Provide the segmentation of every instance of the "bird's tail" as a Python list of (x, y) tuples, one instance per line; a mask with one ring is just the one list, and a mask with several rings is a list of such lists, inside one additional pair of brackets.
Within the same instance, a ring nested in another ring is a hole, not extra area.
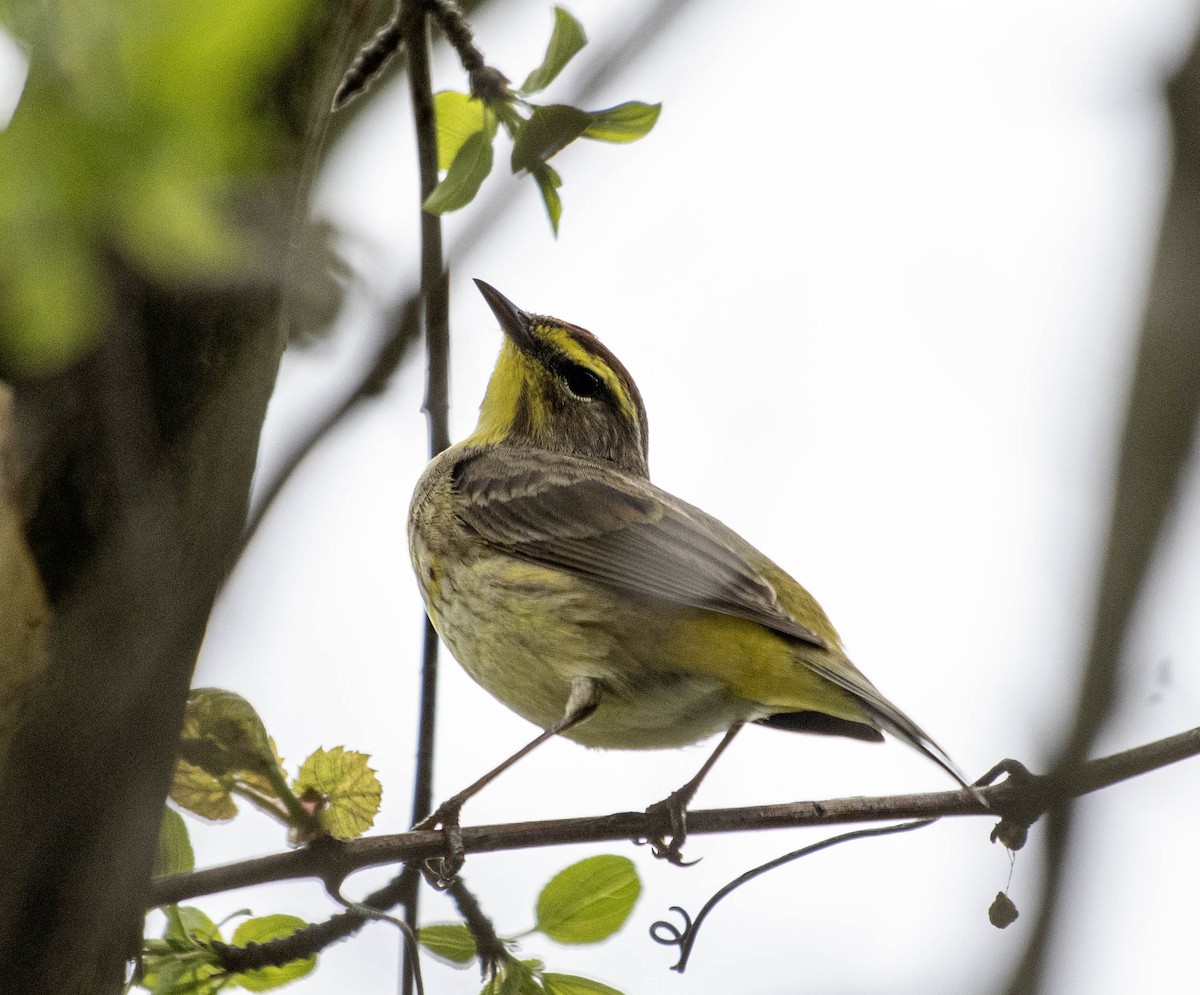
[(987, 805), (982, 795), (940, 745), (897, 707), (885, 697), (846, 659), (840, 660), (841, 666), (833, 667), (823, 661), (807, 658), (805, 662), (821, 676), (852, 694), (864, 708), (867, 718), (881, 730), (889, 733), (929, 759), (953, 778), (958, 784), (972, 793), (982, 803)]

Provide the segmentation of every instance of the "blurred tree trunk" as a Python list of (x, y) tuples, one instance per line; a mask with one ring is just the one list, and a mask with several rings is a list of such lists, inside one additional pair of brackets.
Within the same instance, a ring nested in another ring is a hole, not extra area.
[[(5, 990), (27, 994), (119, 991), (128, 959), (138, 951), (144, 902), (186, 694), (210, 609), (240, 546), (260, 430), (288, 333), (279, 313), (291, 214), (301, 180), (307, 106), (327, 103), (332, 87), (311, 64), (344, 61), (336, 42), (365, 7), (299, 12), (286, 52), (271, 52), (273, 72), (250, 97), (284, 140), (270, 145), (269, 162), (257, 164), (252, 187), (259, 195), (241, 220), (272, 253), (231, 276), (150, 274), (100, 236), (97, 251), (110, 302), (94, 349), (51, 376), (9, 370), (15, 400), (14, 439), (5, 446), (4, 417), (0, 419), (0, 534), (0, 774), (3, 802), (0, 815), (0, 976)], [(51, 86), (61, 53), (33, 48), (28, 88)], [(11, 131), (24, 125), (19, 106)]]

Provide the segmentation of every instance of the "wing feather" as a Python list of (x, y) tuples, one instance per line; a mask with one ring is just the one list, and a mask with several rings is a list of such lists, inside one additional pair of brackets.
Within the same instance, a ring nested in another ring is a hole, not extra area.
[(749, 559), (757, 553), (741, 538), (707, 514), (638, 477), (573, 457), (536, 450), (522, 450), (518, 459), (484, 450), (467, 454), (455, 469), (456, 511), (461, 522), (485, 541), (523, 559), (572, 571), (588, 579), (627, 592), (749, 619), (782, 633), (824, 648), (828, 641), (792, 617), (780, 604), (774, 588)]

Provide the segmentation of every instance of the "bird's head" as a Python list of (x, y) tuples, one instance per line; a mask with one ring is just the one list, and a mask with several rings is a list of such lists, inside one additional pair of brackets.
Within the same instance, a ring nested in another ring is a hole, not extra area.
[(500, 324), (506, 337), (480, 409), (478, 427), (467, 442), (480, 445), (519, 445), (608, 461), (633, 474), (647, 475), (647, 417), (638, 388), (621, 362), (587, 330), (554, 318), (526, 313), (485, 282), (475, 281)]

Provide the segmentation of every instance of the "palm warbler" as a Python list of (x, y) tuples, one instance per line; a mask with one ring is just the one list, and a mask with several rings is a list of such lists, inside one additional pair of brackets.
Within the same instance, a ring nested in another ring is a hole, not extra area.
[[(553, 318), (528, 314), (481, 280), (476, 282), (506, 335), (473, 435), (432, 460), (416, 487), (408, 520), (411, 557), (430, 617), (442, 639), (469, 674), (501, 702), (545, 731), (519, 755), (556, 733), (589, 747), (636, 749), (679, 747), (725, 731), (719, 752), (744, 722), (875, 740), (886, 730), (967, 784), (944, 750), (873, 686), (848, 659), (836, 632), (816, 600), (788, 574), (720, 521), (650, 483), (647, 465), (647, 416), (637, 387), (622, 363), (587, 330)], [(462, 802), (512, 762), (515, 756), (443, 806), (425, 825), (454, 820)], [(712, 761), (673, 799), (680, 814)]]

